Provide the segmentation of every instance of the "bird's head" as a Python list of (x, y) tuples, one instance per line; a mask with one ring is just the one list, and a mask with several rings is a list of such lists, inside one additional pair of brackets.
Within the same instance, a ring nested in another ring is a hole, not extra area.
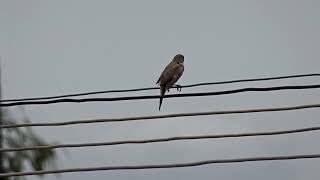
[(173, 61), (177, 62), (175, 63), (183, 64), (184, 60), (184, 56), (182, 54), (178, 54), (174, 57)]

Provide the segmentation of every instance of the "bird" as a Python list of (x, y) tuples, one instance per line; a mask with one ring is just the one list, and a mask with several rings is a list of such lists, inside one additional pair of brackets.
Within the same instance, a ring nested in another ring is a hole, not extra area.
[(184, 71), (184, 56), (181, 54), (177, 54), (173, 59), (165, 68), (161, 74), (156, 84), (159, 84), (160, 86), (160, 96), (159, 111), (160, 111), (164, 95), (167, 90), (169, 93), (169, 89), (174, 86), (177, 87), (178, 92), (180, 88), (180, 92), (181, 90), (181, 86), (176, 84), (175, 84), (179, 79), (182, 75)]

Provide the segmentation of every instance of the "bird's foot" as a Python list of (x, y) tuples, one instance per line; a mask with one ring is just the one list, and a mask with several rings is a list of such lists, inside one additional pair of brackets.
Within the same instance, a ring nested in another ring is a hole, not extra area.
[(182, 87), (181, 85), (175, 84), (174, 87), (177, 88), (177, 91), (181, 91)]

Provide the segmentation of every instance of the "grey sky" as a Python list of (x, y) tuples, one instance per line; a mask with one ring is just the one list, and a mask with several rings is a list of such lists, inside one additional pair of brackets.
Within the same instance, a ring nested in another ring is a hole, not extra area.
[[(181, 85), (203, 82), (307, 73), (319, 73), (320, 61), (320, 20), (320, 1), (306, 0), (232, 1), (228, 0), (214, 1), (80, 1), (0, 0), (0, 53), (2, 57), (3, 81), (3, 95), (4, 99), (56, 95), (91, 91), (154, 86), (161, 72), (175, 54), (182, 53), (185, 57), (185, 73), (179, 81)], [(306, 133), (304, 134), (249, 138), (210, 140), (201, 140), (140, 145), (122, 145), (111, 147), (95, 147), (60, 150), (59, 168), (152, 164), (198, 161), (202, 160), (272, 155), (320, 153), (320, 146), (314, 143), (319, 137), (318, 133)], [(62, 143), (74, 143), (164, 137), (183, 135), (192, 135), (251, 132), (315, 126), (320, 123), (318, 109), (287, 112), (182, 118), (166, 120), (107, 124), (78, 125), (62, 127), (39, 127), (34, 129), (45, 139)], [(165, 99), (160, 113), (158, 109), (158, 100), (145, 100), (126, 102), (101, 102), (77, 104), (68, 103), (43, 106), (25, 106), (26, 113), (33, 122), (53, 122), (83, 119), (120, 117), (140, 115), (152, 115), (169, 113), (285, 106), (314, 103), (319, 103), (320, 95), (319, 90), (247, 93), (223, 96)], [(206, 166), (175, 169), (70, 173), (62, 175), (61, 179), (97, 180), (104, 178), (119, 180), (128, 179), (213, 179), (230, 180), (236, 177), (240, 180), (255, 179), (290, 179), (295, 180), (318, 179), (320, 160), (297, 160), (276, 162), (257, 162)], [(319, 84), (319, 78), (300, 79), (239, 84), (183, 89), (182, 92), (199, 92), (246, 87), (257, 87), (279, 85)], [(130, 93), (130, 95), (159, 94), (158, 91)], [(56, 176), (48, 175), (44, 179), (55, 180)], [(9, 108), (14, 112), (20, 112), (15, 108)]]

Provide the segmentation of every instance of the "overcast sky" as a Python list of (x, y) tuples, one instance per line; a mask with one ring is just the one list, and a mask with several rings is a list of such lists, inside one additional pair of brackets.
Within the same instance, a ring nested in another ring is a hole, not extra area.
[[(263, 0), (179, 1), (164, 0), (160, 1), (143, 0), (129, 1), (98, 1), (70, 0), (66, 1), (30, 0), (0, 0), (0, 50), (3, 79), (3, 99), (46, 96), (104, 90), (147, 87), (152, 87), (165, 67), (178, 52), (185, 56), (185, 71), (178, 83), (182, 85), (195, 83), (309, 73), (319, 73), (320, 61), (320, 1), (312, 0)], [(320, 136), (317, 132), (297, 134), (262, 137), (196, 140), (161, 143), (96, 147), (59, 149), (58, 168), (179, 163), (215, 159), (320, 153), (320, 146), (317, 142)], [(199, 135), (267, 131), (318, 126), (320, 113), (318, 109), (283, 112), (180, 118), (152, 121), (89, 124), (58, 127), (38, 127), (33, 129), (48, 142), (75, 143), (102, 142), (116, 140), (154, 138), (187, 135)], [(66, 103), (50, 105), (36, 105), (24, 106), (27, 116), (34, 122), (55, 122), (86, 119), (152, 115), (185, 112), (210, 111), (288, 106), (316, 103), (320, 103), (320, 93), (318, 89), (312, 90), (292, 90), (277, 92), (250, 92), (231, 95), (164, 99), (161, 111), (158, 111), (158, 100), (145, 100), (114, 102)], [(156, 179), (218, 179), (222, 180), (275, 179), (308, 180), (319, 178), (320, 160), (316, 159), (300, 160), (276, 161), (210, 165), (189, 168), (69, 173), (63, 174), (59, 179), (68, 180), (90, 180), (111, 179), (116, 180), (135, 179), (139, 180)], [(248, 87), (266, 87), (270, 86), (320, 84), (320, 77), (310, 77), (297, 79), (212, 86), (182, 89), (182, 93), (214, 91)], [(159, 94), (158, 90), (132, 93), (100, 95), (95, 97), (102, 97)], [(8, 108), (19, 119), (22, 115), (17, 107)], [(55, 175), (47, 175), (45, 180), (57, 180)], [(169, 93), (178, 93), (174, 89)], [(31, 176), (27, 179), (36, 179)]]

